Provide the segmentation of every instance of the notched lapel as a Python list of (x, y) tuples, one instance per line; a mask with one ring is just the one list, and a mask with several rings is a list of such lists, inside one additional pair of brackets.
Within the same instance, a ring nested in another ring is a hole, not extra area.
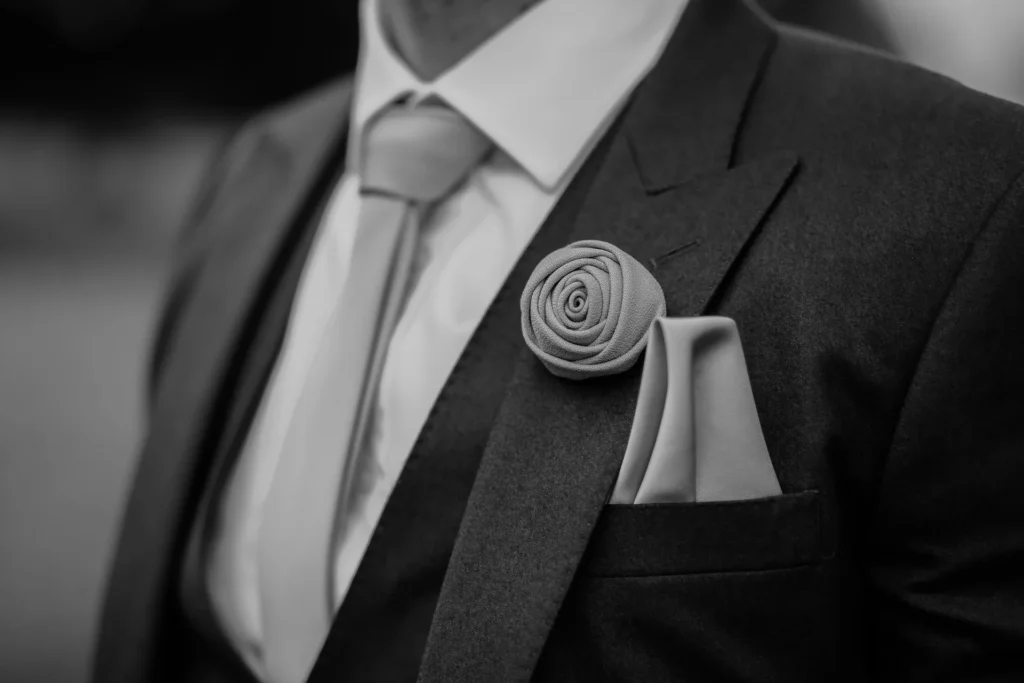
[[(559, 379), (548, 373), (532, 355), (523, 354), (481, 462), (437, 606), (418, 678), (422, 683), (490, 680), (527, 681), (531, 676), (621, 464), (637, 399), (642, 363), (620, 375), (578, 382)], [(798, 164), (795, 154), (783, 152), (729, 169), (744, 114), (775, 42), (775, 33), (744, 0), (692, 0), (659, 63), (639, 88), (624, 117), (623, 132), (613, 141), (607, 161), (577, 219), (573, 237), (609, 241), (649, 266), (665, 292), (669, 316), (694, 316), (706, 311)]]
[[(532, 672), (621, 464), (637, 399), (642, 363), (620, 375), (576, 382), (553, 377), (531, 354), (523, 355), (486, 450), (467, 509), (436, 612), (419, 680), (423, 681), (528, 680)], [(698, 177), (688, 183), (652, 196), (625, 180), (613, 148), (611, 169), (577, 219), (574, 237), (608, 240), (649, 266), (665, 291), (670, 316), (695, 316), (704, 312), (798, 165), (796, 155), (783, 152), (728, 171)]]
[(634, 228), (644, 242), (643, 255), (653, 254), (642, 261), (650, 268), (664, 290), (669, 316), (694, 316), (704, 313), (733, 266), (763, 223), (762, 219), (782, 192), (798, 167), (798, 158), (793, 152), (781, 152), (719, 174), (698, 178), (681, 188), (652, 197)]

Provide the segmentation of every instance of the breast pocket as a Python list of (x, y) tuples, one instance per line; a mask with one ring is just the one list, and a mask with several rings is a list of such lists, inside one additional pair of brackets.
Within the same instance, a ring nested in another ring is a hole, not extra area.
[(858, 680), (856, 666), (843, 658), (842, 582), (836, 533), (830, 532), (825, 498), (815, 490), (751, 500), (684, 504), (607, 505), (603, 510), (543, 652), (534, 680), (568, 682), (624, 681), (710, 683), (784, 681), (788, 683)]
[(580, 568), (583, 575), (597, 577), (630, 577), (766, 570), (817, 563), (830, 553), (823, 538), (819, 492), (812, 490), (752, 500), (670, 504), (607, 505), (602, 512)]

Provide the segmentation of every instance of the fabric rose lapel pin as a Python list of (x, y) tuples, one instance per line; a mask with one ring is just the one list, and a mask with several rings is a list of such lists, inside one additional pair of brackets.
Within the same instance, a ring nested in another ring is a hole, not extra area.
[(548, 255), (536, 266), (521, 297), (522, 331), (527, 345), (551, 374), (570, 380), (584, 380), (624, 372), (633, 366), (647, 348), (631, 433), (609, 502), (618, 504), (673, 503), (753, 499), (782, 493), (763, 438), (736, 323), (725, 317), (668, 318), (664, 293), (654, 276), (638, 261), (614, 245), (601, 241), (578, 241)]
[(539, 263), (528, 281), (521, 300), (522, 328), (526, 343), (550, 372), (560, 377), (577, 380), (624, 372), (634, 365), (647, 344), (648, 331), (655, 318), (666, 314), (666, 303), (662, 289), (650, 272), (631, 256), (609, 243), (591, 240), (577, 242), (551, 253)]

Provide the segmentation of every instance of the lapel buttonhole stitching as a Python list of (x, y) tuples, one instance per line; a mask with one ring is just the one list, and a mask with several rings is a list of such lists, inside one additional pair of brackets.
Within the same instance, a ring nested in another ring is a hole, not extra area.
[(684, 244), (655, 257), (649, 259), (652, 272), (656, 272), (661, 265), (670, 260), (677, 257), (682, 254), (700, 246), (702, 240), (698, 238)]

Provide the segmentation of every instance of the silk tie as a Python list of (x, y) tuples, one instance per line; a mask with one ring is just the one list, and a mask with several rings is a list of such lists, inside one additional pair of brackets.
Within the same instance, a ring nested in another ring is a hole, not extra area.
[(455, 190), (491, 147), (489, 140), (457, 113), (441, 105), (388, 109), (366, 128), (361, 159), (361, 204), (349, 268), (338, 305), (334, 308), (314, 356), (281, 447), (280, 457), (263, 511), (257, 556), (263, 629), (263, 663), (273, 683), (298, 683), (306, 678), (327, 633), (333, 613), (331, 569), (336, 526), (366, 465), (366, 438), (380, 374), (389, 343), (409, 289), (420, 219), (425, 210)]

